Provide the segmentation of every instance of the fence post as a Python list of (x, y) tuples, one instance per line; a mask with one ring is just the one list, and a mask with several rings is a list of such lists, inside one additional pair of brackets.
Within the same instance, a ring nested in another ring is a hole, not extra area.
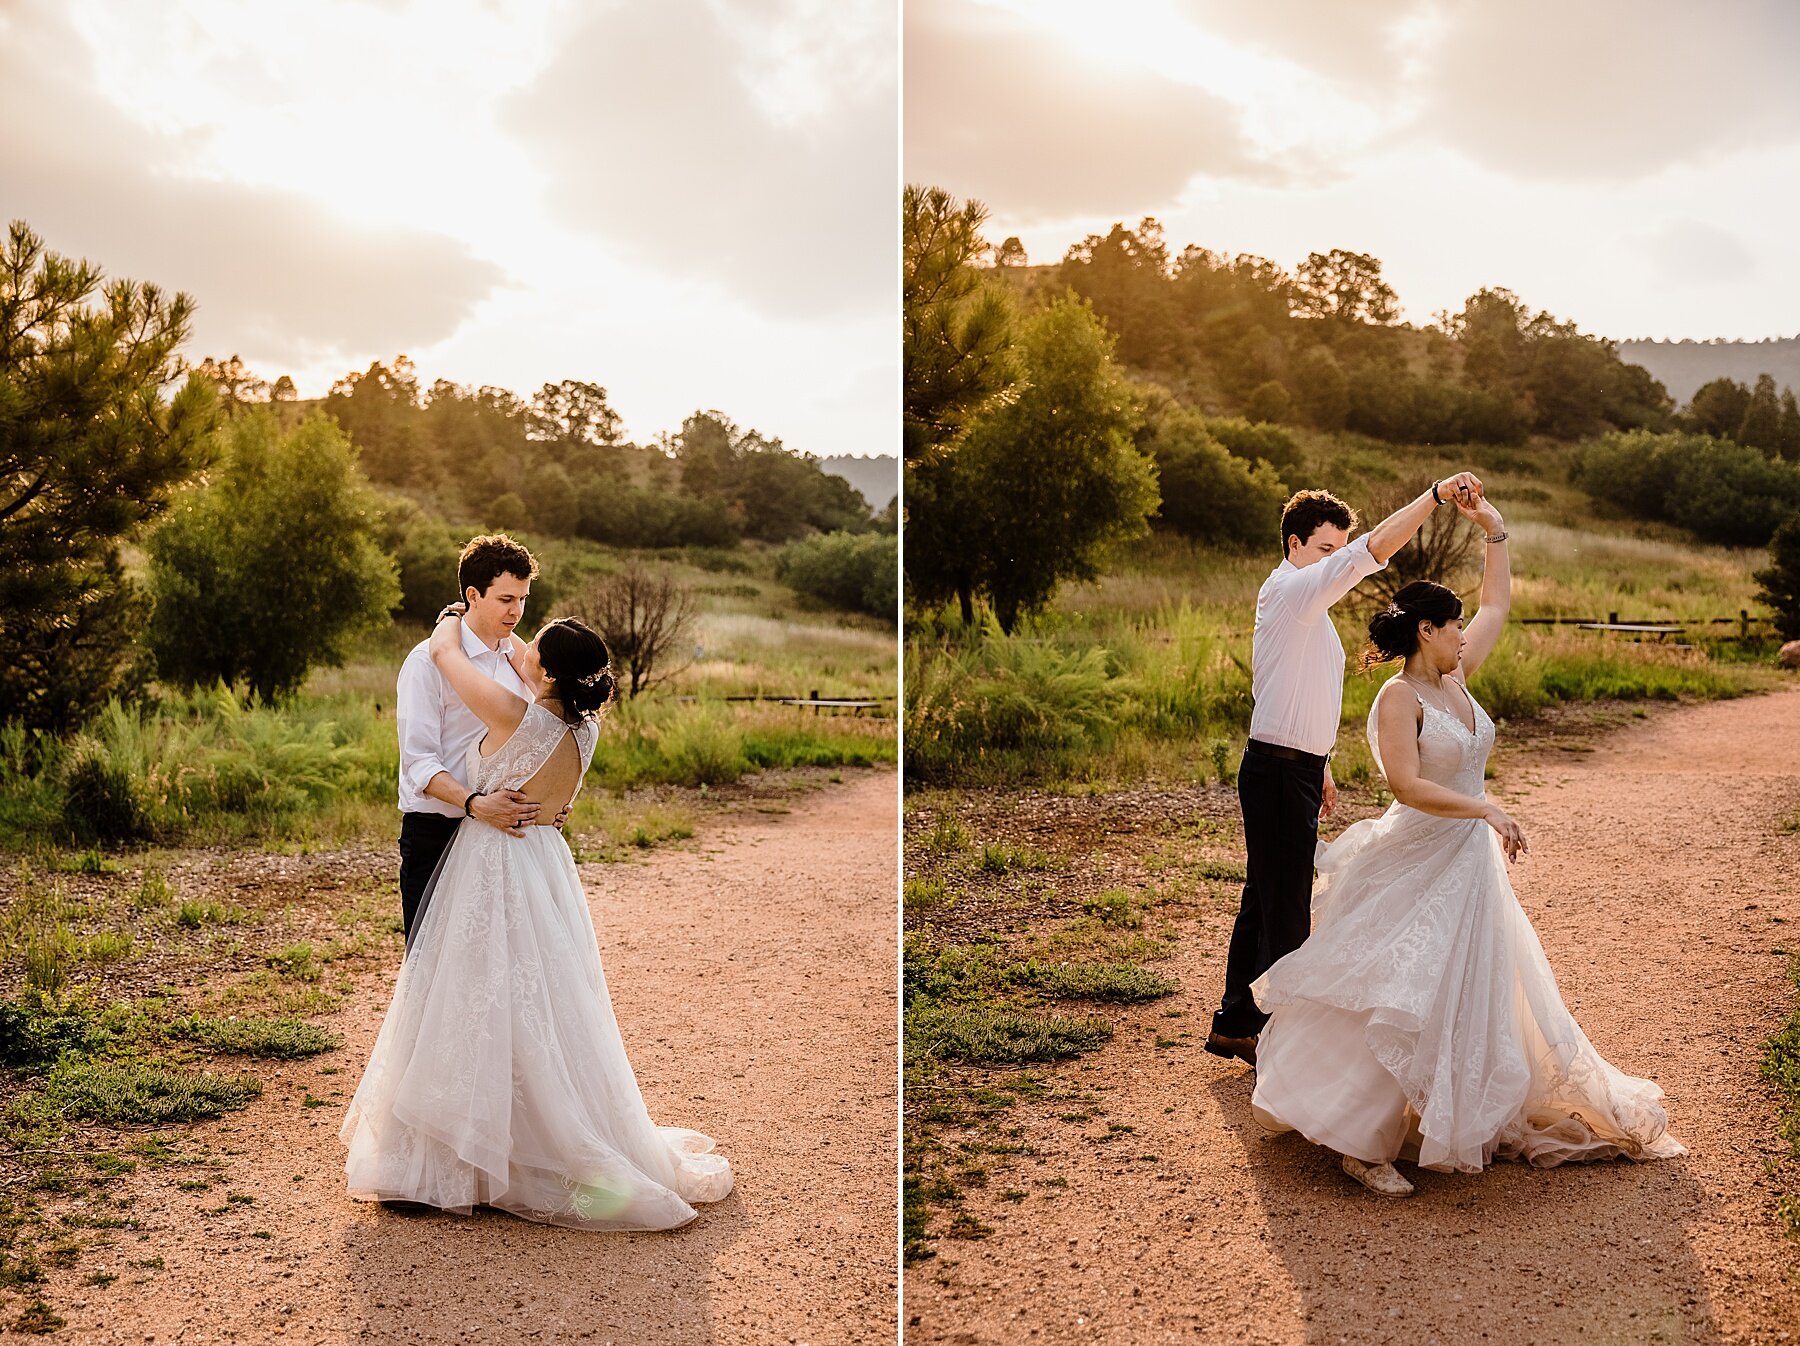
[(1740, 609), (1739, 619), (1740, 629), (1740, 639), (1746, 641), (1748, 638), (1750, 619), (1747, 609)]
[(810, 699), (815, 703), (812, 708), (816, 717), (820, 712), (821, 708), (816, 704), (820, 699), (820, 694), (818, 689), (813, 689), (810, 694)]
[(1617, 612), (1609, 612), (1608, 622), (1612, 625), (1619, 625), (1619, 617)]

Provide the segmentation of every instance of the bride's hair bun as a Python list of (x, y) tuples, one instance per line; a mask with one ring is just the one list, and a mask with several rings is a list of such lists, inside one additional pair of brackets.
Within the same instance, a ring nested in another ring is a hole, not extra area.
[(601, 636), (576, 618), (568, 617), (549, 622), (539, 637), (538, 652), (544, 671), (555, 679), (557, 694), (568, 711), (578, 716), (592, 717), (614, 698), (616, 690), (609, 649)]
[(1422, 621), (1441, 626), (1463, 615), (1463, 603), (1452, 590), (1430, 581), (1415, 581), (1398, 590), (1391, 602), (1371, 616), (1368, 628), (1369, 642), (1360, 659), (1364, 670), (1388, 661), (1406, 658), (1416, 651), (1419, 645), (1418, 624)]

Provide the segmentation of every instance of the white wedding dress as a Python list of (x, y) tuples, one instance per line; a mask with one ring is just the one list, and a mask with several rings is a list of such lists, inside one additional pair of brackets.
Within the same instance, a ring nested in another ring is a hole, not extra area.
[[(730, 1163), (697, 1131), (656, 1125), (647, 1112), (616, 1025), (586, 898), (567, 845), (557, 828), (534, 825), (519, 839), (481, 822), (464, 822), (434, 875), (383, 1026), (341, 1129), (351, 1196), (415, 1201), (462, 1214), (483, 1203), (533, 1220), (595, 1230), (666, 1230), (695, 1218), (694, 1204), (721, 1200), (733, 1187)], [(544, 765), (569, 731), (574, 733), (585, 775), (598, 734), (592, 719), (572, 729), (544, 706), (533, 704), (512, 736), (488, 759), (469, 749), (469, 780), (473, 790), (519, 789)]]
[[(1679, 1156), (1686, 1148), (1668, 1134), (1662, 1092), (1654, 1082), (1626, 1075), (1601, 1058), (1566, 1008), (1535, 932), (1512, 890), (1498, 837), (1484, 820), (1436, 817), (1395, 802), (1381, 817), (1356, 823), (1319, 852), (1313, 932), (1305, 944), (1276, 963), (1252, 988), (1258, 1006), (1272, 1014), (1258, 1039), (1253, 1114), (1270, 1131), (1297, 1131), (1315, 1143), (1373, 1164), (1404, 1157), (1439, 1171), (1480, 1171), (1493, 1157), (1521, 1158), (1539, 1166), (1625, 1155), (1638, 1161)], [(1418, 739), (1421, 776), (1461, 794), (1484, 798), (1484, 767), (1493, 743), (1494, 723), (1472, 699), (1476, 732), (1445, 710), (1426, 705)], [(1396, 677), (1382, 690), (1369, 717), (1369, 736), (1380, 765), (1377, 719), (1381, 697), (1409, 695), (1409, 686)]]

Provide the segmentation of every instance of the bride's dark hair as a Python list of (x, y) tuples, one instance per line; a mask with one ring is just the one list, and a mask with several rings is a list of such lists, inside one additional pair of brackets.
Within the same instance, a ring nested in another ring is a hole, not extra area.
[(1361, 667), (1366, 670), (1382, 663), (1411, 656), (1419, 647), (1418, 622), (1425, 621), (1439, 627), (1464, 615), (1462, 601), (1452, 590), (1431, 581), (1415, 581), (1401, 588), (1388, 605), (1374, 614), (1369, 621), (1369, 643), (1361, 655)]
[(538, 637), (538, 653), (544, 672), (555, 680), (555, 690), (565, 709), (565, 718), (575, 719), (593, 717), (614, 698), (617, 688), (612, 669), (610, 652), (603, 637), (576, 618), (566, 617), (547, 623)]

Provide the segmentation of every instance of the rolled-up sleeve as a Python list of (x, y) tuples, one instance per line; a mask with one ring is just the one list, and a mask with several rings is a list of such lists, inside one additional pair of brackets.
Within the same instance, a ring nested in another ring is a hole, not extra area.
[(442, 759), (440, 702), (441, 698), (440, 675), (429, 658), (414, 654), (403, 663), (397, 682), (396, 717), (399, 742), (401, 779), (416, 793), (422, 796), (434, 775), (449, 770)]
[(1367, 576), (1385, 568), (1386, 563), (1375, 558), (1369, 549), (1368, 534), (1364, 534), (1329, 556), (1284, 576), (1279, 591), (1298, 617), (1308, 622), (1316, 620)]

